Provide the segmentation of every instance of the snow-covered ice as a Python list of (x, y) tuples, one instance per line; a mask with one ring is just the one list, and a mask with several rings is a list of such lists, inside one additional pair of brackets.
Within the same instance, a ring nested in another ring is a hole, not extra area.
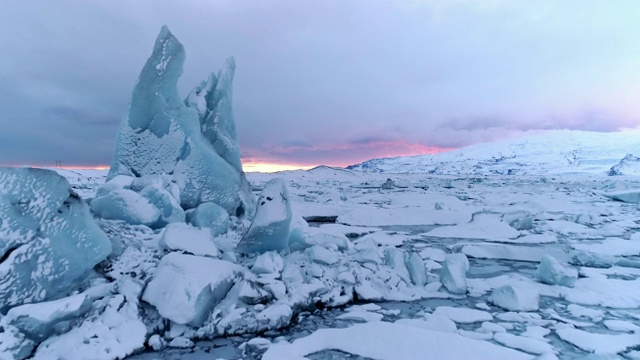
[(163, 257), (153, 278), (144, 291), (142, 299), (155, 306), (162, 316), (176, 323), (198, 325), (202, 324), (206, 319), (215, 305), (225, 297), (231, 288), (242, 276), (244, 269), (236, 264), (221, 260), (172, 252)]
[(0, 168), (0, 311), (25, 303), (37, 302), (54, 298), (59, 294), (77, 287), (79, 282), (89, 273), (92, 268), (111, 253), (112, 245), (110, 241), (91, 216), (88, 207), (71, 189), (67, 180), (51, 170), (25, 168)]
[(282, 359), (299, 360), (307, 359), (305, 356), (325, 350), (338, 350), (364, 357), (386, 360), (406, 359), (404, 360), (423, 359), (427, 356), (443, 360), (448, 359), (454, 360), (475, 358), (480, 354), (490, 354), (491, 358), (498, 359), (534, 359), (530, 355), (483, 341), (469, 339), (456, 334), (385, 322), (370, 322), (341, 329), (325, 329), (319, 330), (308, 336), (289, 343), (285, 342), (272, 345), (263, 356), (262, 360), (278, 360)]

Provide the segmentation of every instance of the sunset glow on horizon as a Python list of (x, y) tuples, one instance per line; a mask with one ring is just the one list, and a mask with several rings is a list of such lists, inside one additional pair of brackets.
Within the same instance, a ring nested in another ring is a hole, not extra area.
[[(364, 148), (369, 148), (370, 153), (357, 156), (346, 156), (342, 158), (336, 158), (335, 161), (298, 163), (293, 162), (289, 162), (286, 156), (269, 158), (258, 158), (246, 157), (242, 158), (242, 167), (245, 172), (256, 172), (269, 173), (282, 171), (299, 170), (308, 170), (318, 166), (344, 167), (377, 158), (412, 156), (434, 154), (455, 150), (455, 148), (444, 148), (399, 142), (376, 142), (373, 147), (371, 143), (360, 146)], [(53, 169), (73, 170), (87, 170), (108, 171), (111, 166), (102, 164), (96, 165), (83, 165), (72, 164), (68, 165), (40, 164), (0, 164), (0, 166), (13, 167), (27, 167)], [(345, 151), (354, 147), (352, 144), (344, 144), (331, 149), (327, 145), (314, 150), (321, 151), (333, 150), (336, 151)], [(301, 149), (288, 149), (284, 152), (290, 151), (294, 152)], [(315, 149), (304, 149), (307, 151), (312, 151)]]

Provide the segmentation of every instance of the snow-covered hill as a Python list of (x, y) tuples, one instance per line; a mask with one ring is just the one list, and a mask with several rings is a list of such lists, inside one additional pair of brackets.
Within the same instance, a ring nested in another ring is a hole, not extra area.
[(607, 174), (615, 165), (618, 165), (610, 175), (633, 175), (635, 165), (629, 164), (631, 159), (640, 154), (640, 130), (631, 130), (609, 133), (563, 130), (556, 130), (504, 141), (478, 144), (453, 151), (438, 154), (391, 158), (373, 159), (351, 166), (347, 169), (369, 172), (400, 173), (422, 173), (455, 175), (468, 174), (501, 174), (505, 175), (526, 174), (536, 175), (553, 174), (588, 173)]

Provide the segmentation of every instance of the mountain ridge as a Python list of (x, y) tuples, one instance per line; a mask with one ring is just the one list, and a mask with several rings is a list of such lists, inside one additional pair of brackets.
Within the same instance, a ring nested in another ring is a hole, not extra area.
[(392, 173), (420, 173), (450, 175), (466, 174), (471, 175), (493, 174), (506, 175), (526, 174), (533, 175), (573, 173), (583, 173), (617, 175), (634, 175), (638, 173), (628, 164), (630, 159), (635, 158), (633, 154), (640, 155), (640, 129), (631, 129), (622, 131), (605, 133), (575, 130), (553, 130), (501, 141), (475, 144), (462, 148), (442, 153), (389, 158), (376, 158), (357, 164), (347, 166), (346, 169), (365, 172)]

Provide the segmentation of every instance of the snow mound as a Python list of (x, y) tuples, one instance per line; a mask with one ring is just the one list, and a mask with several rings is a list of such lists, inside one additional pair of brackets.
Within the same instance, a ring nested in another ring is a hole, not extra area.
[(194, 208), (204, 202), (213, 202), (221, 206), (232, 215), (253, 214), (254, 200), (249, 185), (239, 163), (239, 156), (231, 107), (231, 85), (235, 68), (234, 59), (229, 59), (218, 77), (212, 76), (192, 92), (185, 103), (178, 97), (177, 82), (182, 73), (185, 56), (184, 48), (167, 27), (163, 26), (156, 40), (152, 54), (144, 66), (136, 83), (128, 110), (121, 123), (117, 136), (113, 160), (107, 179), (112, 179), (118, 175), (137, 176), (170, 174), (172, 181), (180, 188), (180, 203), (184, 209)]
[(41, 301), (53, 298), (63, 292), (78, 286), (78, 280), (83, 278), (96, 264), (103, 260), (111, 253), (112, 247), (111, 242), (94, 221), (86, 205), (70, 188), (69, 183), (55, 172), (47, 170), (27, 168), (0, 168), (0, 310), (22, 304)]

